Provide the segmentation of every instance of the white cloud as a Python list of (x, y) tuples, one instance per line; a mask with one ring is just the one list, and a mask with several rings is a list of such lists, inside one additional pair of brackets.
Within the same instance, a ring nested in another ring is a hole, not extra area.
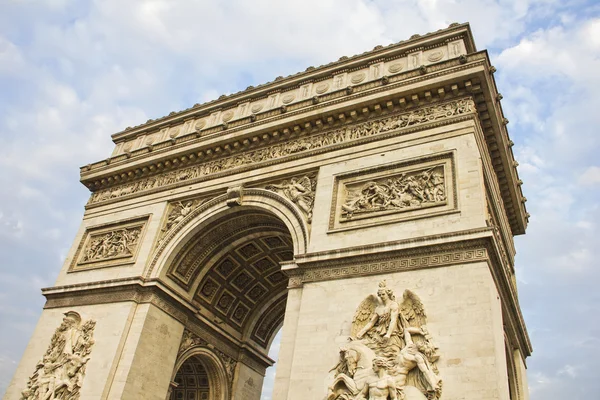
[(580, 176), (579, 179), (579, 183), (583, 185), (591, 185), (600, 184), (600, 167), (594, 166), (590, 166), (592, 167), (588, 167)]

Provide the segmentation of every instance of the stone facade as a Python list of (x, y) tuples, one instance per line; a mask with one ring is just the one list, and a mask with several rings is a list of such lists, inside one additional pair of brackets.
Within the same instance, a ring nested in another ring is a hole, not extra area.
[(273, 398), (277, 400), (370, 398), (527, 400), (525, 362), (531, 347), (519, 306), (514, 274), (514, 235), (524, 234), (528, 219), (506, 126), (487, 53), (476, 51), (468, 24), (453, 24), (449, 28), (328, 64), (161, 118), (113, 135), (115, 150), (110, 158), (81, 168), (81, 181), (92, 191), (83, 222), (54, 287), (42, 289), (47, 301), (39, 323), (4, 399), (146, 399), (259, 400), (265, 369), (273, 363), (266, 354), (277, 330), (283, 329)]

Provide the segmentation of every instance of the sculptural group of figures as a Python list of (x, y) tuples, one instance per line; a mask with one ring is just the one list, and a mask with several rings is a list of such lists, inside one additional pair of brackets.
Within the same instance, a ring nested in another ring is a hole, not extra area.
[(95, 327), (95, 321), (89, 320), (81, 325), (81, 318), (78, 313), (71, 311), (66, 313), (62, 323), (53, 336), (47, 351), (40, 362), (36, 366), (34, 374), (29, 378), (26, 389), (21, 392), (21, 400), (78, 400), (86, 367), (93, 342), (93, 331)]
[(342, 206), (342, 217), (350, 218), (354, 213), (399, 209), (422, 206), (428, 203), (433, 204), (446, 200), (446, 192), (442, 167), (435, 167), (416, 174), (402, 174), (398, 177), (393, 179), (387, 179), (383, 182), (373, 181), (366, 182), (359, 190), (349, 190), (346, 202)]
[(82, 260), (83, 262), (107, 259), (122, 256), (129, 256), (133, 254), (132, 249), (137, 242), (141, 233), (141, 227), (135, 227), (137, 228), (122, 229), (110, 232), (98, 237), (93, 237), (84, 253)]
[(326, 400), (388, 400), (407, 400), (438, 399), (441, 394), (441, 380), (438, 375), (436, 364), (438, 356), (426, 326), (426, 316), (420, 299), (411, 291), (405, 290), (401, 305), (396, 301), (393, 291), (382, 281), (376, 296), (370, 295), (359, 305), (353, 320), (351, 336), (347, 344), (340, 348), (339, 363), (330, 371), (335, 375)]

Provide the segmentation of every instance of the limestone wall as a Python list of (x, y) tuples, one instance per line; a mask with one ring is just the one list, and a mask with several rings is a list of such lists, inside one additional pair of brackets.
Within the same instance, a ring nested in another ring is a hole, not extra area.
[[(99, 399), (106, 395), (110, 389), (119, 360), (125, 344), (126, 339), (135, 315), (136, 304), (129, 302), (111, 304), (77, 307), (76, 311), (80, 314), (83, 320), (92, 320), (97, 321), (93, 336), (95, 342), (92, 346), (90, 356), (81, 388), (81, 397), (87, 399)], [(22, 392), (27, 386), (28, 378), (33, 375), (36, 370), (36, 365), (41, 361), (49, 346), (52, 336), (61, 323), (65, 312), (73, 310), (73, 308), (57, 308), (53, 309), (44, 309), (10, 385), (3, 400), (19, 400)]]
[[(508, 389), (505, 362), (501, 307), (496, 288), (486, 263), (462, 265), (307, 284), (301, 289), (294, 289), (303, 292), (301, 296), (290, 297), (290, 302), (295, 301), (299, 302), (293, 354), (281, 352), (278, 369), (286, 370), (289, 365), (292, 371), (289, 381), (285, 375), (276, 377), (275, 392), (280, 398), (290, 400), (325, 397), (333, 375), (327, 372), (339, 361), (338, 349), (347, 342), (356, 309), (365, 297), (376, 292), (381, 279), (386, 278), (388, 287), (393, 288), (400, 299), (404, 290), (409, 289), (419, 296), (427, 314), (427, 327), (439, 349), (439, 375), (443, 381), (443, 391), (442, 398), (484, 400), (508, 399)], [(280, 390), (290, 385), (284, 396)]]

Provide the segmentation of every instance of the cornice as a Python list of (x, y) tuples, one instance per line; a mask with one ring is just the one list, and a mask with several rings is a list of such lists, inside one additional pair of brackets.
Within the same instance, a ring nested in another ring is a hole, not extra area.
[[(86, 208), (94, 207), (98, 203), (107, 204), (124, 199), (203, 181), (246, 171), (261, 166), (267, 166), (372, 142), (460, 121), (474, 117), (474, 107), (466, 111), (465, 105), (461, 103), (459, 111), (452, 115), (440, 115), (431, 120), (409, 120), (405, 127), (370, 134), (360, 138), (346, 137), (331, 143), (323, 142), (318, 145), (312, 143), (307, 149), (305, 144), (323, 137), (334, 135), (341, 131), (352, 129), (360, 124), (384, 119), (392, 115), (402, 115), (403, 108), (391, 105), (384, 110), (379, 104), (374, 105), (375, 112), (364, 106), (360, 115), (356, 111), (351, 112), (350, 123), (337, 123), (331, 118), (331, 127), (305, 130), (299, 129), (282, 129), (283, 134), (290, 140), (271, 140), (271, 135), (263, 134), (263, 140), (268, 144), (252, 149), (246, 149), (214, 157), (198, 162), (200, 154), (213, 153), (224, 153), (220, 145), (214, 150), (203, 150), (180, 157), (187, 160), (180, 169), (172, 166), (182, 164), (177, 157), (166, 161), (158, 161), (155, 167), (149, 166), (148, 170), (160, 171), (163, 173), (131, 174), (140, 176), (140, 178), (115, 185), (111, 177), (93, 183), (101, 187), (94, 192)], [(153, 178), (170, 175), (167, 181), (162, 183), (152, 182)], [(405, 112), (418, 112), (418, 107), (407, 107)], [(281, 149), (286, 154), (270, 155), (277, 149)], [(338, 120), (346, 120), (345, 113), (338, 114)], [(465, 97), (454, 101), (454, 105), (465, 101)], [(430, 108), (445, 105), (441, 103), (432, 103)], [(190, 176), (189, 171), (196, 172), (195, 176)], [(456, 91), (458, 95), (466, 93)], [(272, 133), (279, 136), (279, 131)], [(105, 187), (100, 186), (105, 180)], [(147, 188), (147, 182), (152, 184)], [(262, 157), (268, 153), (269, 157)], [(198, 170), (203, 171), (198, 175)], [(473, 104), (469, 99), (469, 105)]]
[[(275, 141), (287, 140), (296, 136), (301, 136), (344, 124), (391, 108), (412, 109), (420, 105), (464, 95), (471, 92), (463, 85), (467, 77), (463, 76), (448, 82), (440, 82), (440, 78), (462, 73), (488, 60), (486, 52), (479, 52), (462, 59), (455, 58), (419, 69), (402, 72), (363, 84), (353, 85), (303, 101), (292, 106), (270, 110), (255, 118), (249, 117), (230, 124), (214, 126), (200, 132), (192, 132), (155, 145), (148, 146), (81, 167), (81, 181), (90, 191), (158, 173), (162, 170), (176, 169), (183, 165), (259, 148)], [(413, 88), (416, 83), (437, 80), (436, 88)], [(156, 165), (159, 161), (169, 162), (161, 168)], [(383, 94), (382, 98), (372, 99), (375, 94)], [(399, 90), (406, 91), (400, 95), (392, 92)], [(152, 163), (148, 165), (149, 157)]]
[[(531, 353), (531, 345), (520, 309), (516, 290), (511, 283), (510, 267), (499, 249), (499, 238), (494, 235), (493, 228), (481, 228), (446, 234), (429, 236), (383, 244), (378, 244), (300, 255), (292, 262), (283, 264), (282, 269), (290, 278), (289, 282), (290, 288), (298, 287), (305, 283), (324, 280), (341, 279), (371, 274), (379, 274), (428, 268), (436, 268), (475, 262), (487, 262), (504, 304), (505, 324), (515, 337), (523, 354), (527, 356)], [(129, 301), (140, 303), (151, 303), (160, 308), (188, 327), (192, 324), (212, 332), (214, 336), (240, 344), (240, 338), (236, 338), (201, 318), (191, 303), (183, 299), (157, 279), (147, 280), (140, 277), (118, 279), (54, 287), (43, 289), (43, 293), (47, 298), (45, 308), (68, 307)]]
[(303, 257), (296, 256), (295, 263), (283, 264), (283, 270), (289, 277), (289, 289), (301, 287), (306, 283), (358, 277), (367, 275), (391, 273), (431, 268), (437, 268), (485, 261), (488, 265), (503, 304), (504, 323), (516, 340), (522, 353), (527, 356), (531, 354), (532, 348), (520, 308), (517, 295), (510, 276), (510, 267), (500, 251), (498, 239), (493, 233), (493, 228), (481, 228), (433, 237), (419, 238), (415, 241), (425, 241), (434, 238), (441, 241), (437, 243), (423, 243), (414, 247), (399, 247), (398, 243), (411, 241), (399, 241), (395, 246), (377, 245), (363, 246), (337, 251), (308, 254)]
[[(182, 171), (191, 166), (208, 163), (238, 154), (245, 154), (270, 147), (277, 143), (286, 143), (304, 138), (309, 138), (327, 131), (404, 110), (408, 111), (469, 94), (473, 98), (499, 185), (513, 235), (525, 233), (528, 218), (517, 172), (506, 125), (509, 121), (503, 117), (493, 77), (494, 68), (489, 64), (487, 52), (483, 51), (436, 63), (428, 66), (341, 89), (300, 103), (265, 112), (264, 118), (245, 118), (229, 125), (220, 125), (201, 132), (187, 134), (159, 144), (155, 147), (149, 146), (82, 168), (81, 181), (94, 193), (174, 171)], [(386, 138), (380, 136), (336, 146), (310, 150), (286, 157), (275, 157), (269, 161), (224, 171), (220, 168), (209, 176), (192, 179), (174, 179), (172, 184), (138, 193), (130, 193), (128, 188), (117, 196), (111, 195), (102, 201), (103, 205), (142, 195), (242, 172), (260, 165), (266, 166)], [(427, 128), (432, 125), (424, 125), (401, 132), (404, 134)], [(93, 197), (86, 208), (100, 205)], [(435, 124), (452, 123), (448, 121)]]
[(300, 85), (305, 82), (319, 80), (324, 76), (333, 74), (343, 70), (352, 70), (361, 65), (367, 65), (375, 61), (395, 58), (414, 51), (430, 49), (439, 43), (456, 38), (465, 39), (466, 53), (471, 53), (476, 51), (469, 24), (465, 23), (461, 24), (453, 23), (447, 28), (421, 35), (416, 34), (405, 40), (385, 46), (376, 46), (370, 51), (348, 57), (344, 56), (336, 61), (317, 67), (310, 66), (304, 71), (284, 77), (278, 77), (274, 80), (257, 86), (250, 86), (239, 92), (229, 95), (222, 95), (218, 99), (201, 104), (196, 104), (192, 107), (178, 112), (172, 112), (168, 115), (154, 120), (150, 119), (146, 123), (133, 127), (129, 127), (122, 131), (111, 135), (115, 142), (127, 138), (134, 137), (146, 131), (159, 129), (164, 126), (169, 126), (175, 123), (179, 123), (199, 115), (207, 115), (211, 112), (225, 108), (254, 98), (263, 96), (277, 90), (281, 90)]

